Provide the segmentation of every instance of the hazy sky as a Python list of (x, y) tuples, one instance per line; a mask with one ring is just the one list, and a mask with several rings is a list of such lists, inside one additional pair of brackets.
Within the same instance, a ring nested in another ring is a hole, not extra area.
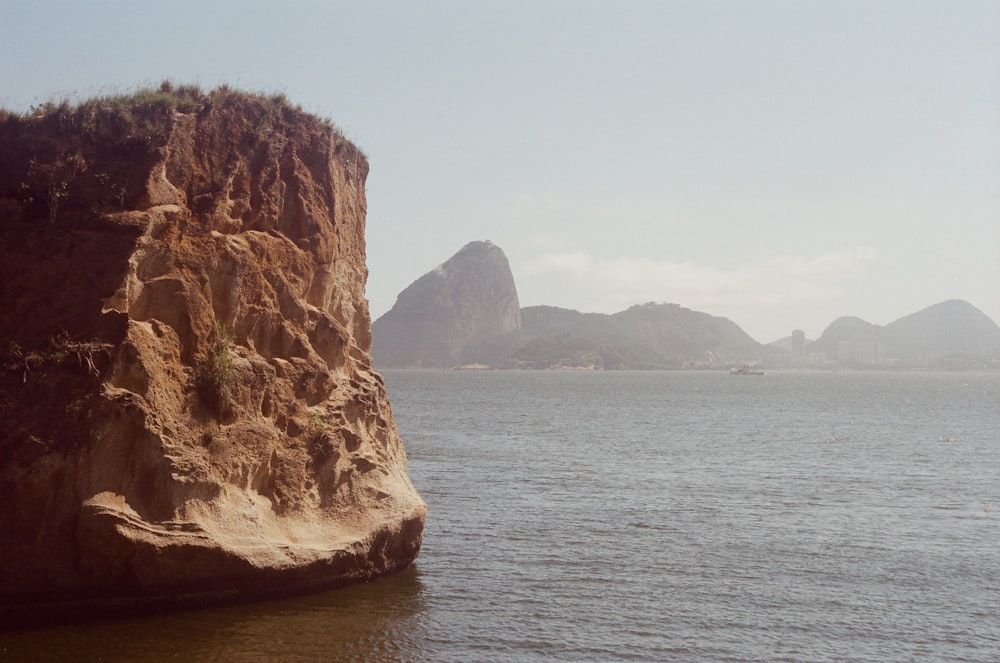
[(171, 80), (285, 93), (305, 109), (333, 119), (368, 156), (368, 294), (374, 319), (391, 307), (399, 291), (472, 240), (489, 239), (505, 249), (524, 305), (549, 304), (596, 312), (614, 312), (646, 301), (671, 302), (733, 319), (758, 341), (770, 342), (800, 327), (813, 339), (838, 315), (856, 315), (880, 325), (947, 298), (967, 299), (1000, 323), (1000, 1), (738, 1), (266, 2), (0, 1), (0, 105), (21, 111), (50, 98), (82, 98)]

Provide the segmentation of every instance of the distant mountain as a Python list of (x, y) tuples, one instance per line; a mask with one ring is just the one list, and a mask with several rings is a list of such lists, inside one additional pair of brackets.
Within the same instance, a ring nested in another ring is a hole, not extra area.
[(980, 310), (963, 300), (948, 300), (903, 317), (885, 326), (886, 343), (890, 352), (900, 360), (912, 362), (925, 362), (943, 359), (952, 362), (976, 358), (1000, 358), (1000, 327)]
[(944, 301), (881, 327), (856, 317), (839, 317), (814, 341), (807, 341), (802, 330), (764, 347), (732, 321), (672, 304), (644, 303), (612, 315), (587, 313), (551, 306), (536, 306), (520, 309), (514, 279), (503, 251), (490, 242), (471, 242), (443, 264), (421, 277), (400, 293), (392, 309), (372, 324), (374, 362), (381, 368), (406, 367), (443, 368), (478, 365), (500, 368), (580, 368), (633, 369), (708, 368), (760, 363), (772, 367), (836, 366), (874, 367), (1000, 368), (1000, 327), (972, 305), (960, 300)]
[(678, 368), (691, 365), (720, 366), (741, 362), (758, 362), (775, 351), (764, 348), (729, 320), (670, 304), (644, 304), (613, 315), (586, 313), (549, 306), (538, 306), (519, 309), (515, 283), (503, 250), (489, 242), (471, 242), (442, 265), (427, 273), (401, 292), (391, 310), (372, 323), (373, 357), (378, 367), (448, 368), (475, 364), (506, 368), (582, 367), (616, 369)]
[(499, 368), (544, 367), (554, 364), (573, 366), (584, 366), (592, 363), (592, 354), (594, 347), (614, 337), (615, 333), (606, 315), (583, 313), (573, 310), (549, 306), (534, 306), (521, 309), (522, 325), (520, 329), (469, 347), (463, 356), (463, 364), (483, 364)]
[(883, 338), (883, 328), (854, 316), (844, 316), (836, 319), (824, 330), (819, 339), (806, 346), (806, 353), (825, 355), (829, 360), (841, 359), (848, 362), (854, 358), (845, 349), (846, 344), (873, 344), (881, 342)]
[[(728, 366), (739, 363), (755, 363), (776, 356), (777, 351), (765, 348), (750, 337), (731, 321), (671, 304), (644, 304), (612, 315), (589, 313), (549, 306), (537, 306), (521, 309), (518, 326), (500, 332), (495, 325), (475, 338), (454, 332), (455, 323), (460, 327), (463, 316), (443, 315), (452, 311), (451, 299), (443, 298), (449, 305), (441, 306), (441, 298), (428, 293), (429, 284), (414, 287), (426, 280), (436, 284), (431, 272), (399, 295), (396, 307), (373, 324), (374, 358), (379, 367), (451, 367), (465, 365), (483, 365), (500, 368), (534, 368), (662, 369), (690, 367)], [(456, 280), (451, 289), (466, 291), (457, 281), (464, 272), (451, 271), (446, 262), (445, 268)], [(430, 310), (420, 308), (420, 302), (431, 302)], [(462, 343), (447, 342), (461, 337)], [(465, 315), (474, 319), (479, 315)]]
[(488, 364), (499, 367), (534, 368), (666, 369), (690, 367), (722, 367), (745, 363), (756, 363), (779, 354), (756, 342), (731, 321), (676, 305), (648, 303), (611, 315), (581, 312), (548, 306), (522, 308), (522, 328), (470, 349), (465, 358), (467, 362)]
[(1000, 361), (1000, 327), (981, 311), (965, 301), (948, 300), (903, 317), (882, 327), (854, 317), (841, 317), (829, 325), (818, 340), (808, 345), (805, 352), (837, 364), (862, 366), (869, 365), (904, 366), (948, 368), (974, 368), (995, 367)]
[(500, 248), (488, 241), (476, 241), (468, 244), (444, 263), (421, 277), (400, 293), (392, 309), (372, 323), (372, 355), (377, 365), (387, 367), (426, 367), (450, 368), (462, 362), (463, 351), (468, 347), (519, 329), (521, 325), (521, 315), (515, 283), (506, 256)]

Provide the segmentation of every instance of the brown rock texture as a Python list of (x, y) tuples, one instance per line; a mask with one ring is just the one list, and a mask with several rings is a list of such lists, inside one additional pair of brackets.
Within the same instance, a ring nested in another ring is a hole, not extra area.
[(159, 91), (46, 109), (32, 117), (0, 116), (0, 617), (252, 598), (338, 586), (405, 568), (419, 552), (427, 508), (407, 478), (405, 456), (381, 378), (372, 367), (364, 243), (366, 158), (331, 125), (290, 106), (282, 97), (261, 98), (221, 88), (210, 93), (165, 85)]

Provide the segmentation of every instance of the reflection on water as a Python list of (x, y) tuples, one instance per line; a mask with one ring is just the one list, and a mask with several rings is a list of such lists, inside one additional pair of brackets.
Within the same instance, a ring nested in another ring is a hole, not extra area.
[(369, 583), (292, 599), (203, 610), (171, 613), (166, 615), (55, 626), (0, 633), (0, 660), (7, 661), (280, 661), (366, 661), (427, 660), (420, 648), (426, 643), (426, 590), (415, 566), (401, 573)]

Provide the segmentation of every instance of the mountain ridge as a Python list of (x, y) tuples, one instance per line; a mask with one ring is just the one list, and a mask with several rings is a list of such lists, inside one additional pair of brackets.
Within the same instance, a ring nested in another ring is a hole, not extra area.
[(826, 360), (841, 364), (912, 367), (934, 365), (946, 368), (969, 368), (996, 367), (1000, 356), (1000, 327), (982, 311), (964, 300), (950, 299), (926, 307), (881, 326), (850, 315), (837, 318), (824, 331), (820, 338), (806, 346), (806, 353), (824, 356)]
[[(648, 302), (611, 314), (585, 312), (551, 305), (537, 305), (518, 309), (518, 323), (473, 336), (455, 330), (477, 327), (477, 308), (502, 309), (506, 302), (489, 300), (491, 293), (517, 292), (503, 250), (489, 242), (490, 251), (503, 257), (503, 269), (495, 273), (505, 284), (487, 288), (481, 283), (465, 291), (485, 293), (486, 301), (478, 301), (468, 311), (445, 290), (420, 291), (427, 283), (440, 281), (435, 272), (454, 262), (466, 264), (476, 258), (469, 249), (480, 243), (472, 242), (440, 266), (422, 276), (401, 292), (394, 308), (373, 323), (373, 357), (379, 367), (437, 367), (645, 369), (722, 368), (744, 365), (765, 365), (769, 367), (910, 367), (987, 368), (1000, 366), (1000, 327), (981, 311), (963, 300), (945, 300), (880, 327), (855, 316), (841, 316), (830, 323), (817, 340), (807, 341), (801, 332), (765, 345), (749, 336), (735, 321), (675, 304)], [(450, 341), (449, 352), (427, 355), (427, 344), (441, 344), (445, 338)], [(429, 337), (426, 319), (435, 320), (433, 336)], [(404, 325), (405, 310), (417, 324)], [(476, 279), (487, 279), (486, 272), (473, 270)], [(461, 290), (460, 284), (451, 283), (450, 290)]]

